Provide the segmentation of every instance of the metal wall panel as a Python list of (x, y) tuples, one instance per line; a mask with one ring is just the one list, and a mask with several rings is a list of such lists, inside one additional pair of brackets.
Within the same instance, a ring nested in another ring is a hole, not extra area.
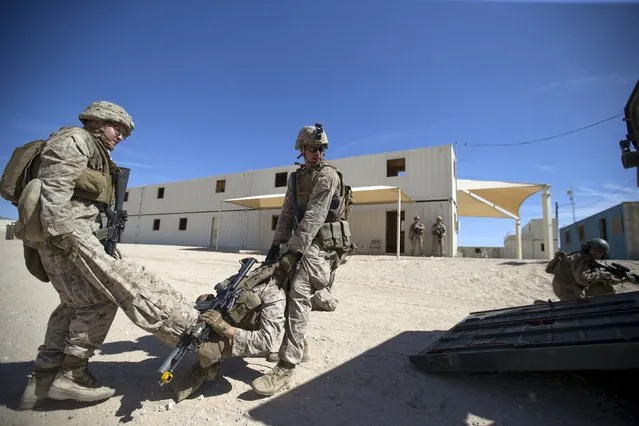
[[(251, 211), (229, 203), (221, 203), (225, 199), (286, 192), (286, 187), (275, 187), (275, 173), (295, 171), (296, 165), (279, 167), (170, 183), (150, 185), (129, 190), (129, 200), (125, 205), (132, 222), (135, 218), (136, 226), (127, 226), (123, 237), (129, 242), (215, 246), (218, 226), (221, 230), (218, 243), (221, 249), (267, 249), (271, 244), (274, 232), (271, 228), (272, 216), (279, 216), (279, 210)], [(451, 145), (332, 160), (328, 159), (342, 171), (346, 184), (353, 186), (389, 185), (399, 186), (419, 203), (403, 203), (406, 219), (401, 228), (406, 232), (405, 251), (410, 251), (407, 236), (412, 217), (418, 214), (429, 229), (437, 215), (442, 216), (448, 229), (446, 249), (449, 255), (456, 253), (455, 219), (456, 215), (454, 181), (452, 174), (455, 167), (454, 153)], [(386, 211), (396, 210), (396, 204), (370, 206), (355, 206), (351, 221), (354, 240), (358, 246), (368, 252), (372, 240), (381, 239), (383, 253), (386, 245)], [(404, 158), (406, 171), (402, 176), (387, 177), (387, 160)], [(179, 217), (188, 217), (188, 231), (177, 231)], [(216, 181), (222, 179), (226, 181), (224, 193), (215, 193)], [(425, 236), (425, 248), (430, 253), (431, 237), (429, 230)], [(152, 231), (153, 219), (160, 219), (160, 231)], [(164, 198), (157, 199), (159, 187), (164, 187)], [(218, 221), (212, 230), (213, 217)], [(220, 204), (222, 204), (222, 215), (219, 219)]]

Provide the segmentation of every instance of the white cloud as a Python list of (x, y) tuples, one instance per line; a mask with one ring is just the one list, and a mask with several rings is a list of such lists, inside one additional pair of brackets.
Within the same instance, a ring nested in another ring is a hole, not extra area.
[(122, 161), (118, 161), (116, 165), (128, 167), (148, 168), (155, 168), (156, 166), (154, 165), (141, 163), (131, 162)]
[(554, 166), (546, 165), (534, 165), (532, 166), (540, 170), (548, 173), (552, 173), (552, 174), (556, 173), (556, 170)]
[(596, 75), (589, 75), (585, 74), (580, 76), (573, 77), (554, 81), (544, 85), (526, 90), (525, 93), (538, 93), (558, 89), (579, 90), (583, 90), (589, 85), (607, 81), (614, 81), (619, 79), (619, 74), (615, 72)]

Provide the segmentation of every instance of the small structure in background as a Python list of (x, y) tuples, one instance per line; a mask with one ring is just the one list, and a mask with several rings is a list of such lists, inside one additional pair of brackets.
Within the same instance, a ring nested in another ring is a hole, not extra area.
[(14, 239), (14, 232), (15, 220), (13, 219), (8, 218), (4, 217), (0, 217), (0, 233), (5, 235), (5, 239), (9, 240)]
[(639, 202), (623, 202), (612, 207), (575, 222), (560, 229), (561, 251), (570, 252), (579, 250), (582, 244), (592, 238), (598, 237), (606, 240), (610, 245), (610, 258), (621, 260), (639, 260)]
[[(543, 219), (532, 219), (523, 227), (521, 232), (522, 252), (522, 259), (548, 259), (548, 252), (544, 238), (544, 233), (545, 229)], [(504, 245), (503, 258), (517, 258), (516, 251), (517, 242), (515, 233), (508, 233), (504, 239)], [(553, 255), (557, 247), (557, 220), (553, 218), (552, 222), (553, 236), (555, 237), (553, 241)]]
[(494, 247), (484, 246), (480, 247), (474, 246), (460, 246), (458, 250), (458, 256), (468, 258), (504, 258), (504, 247)]

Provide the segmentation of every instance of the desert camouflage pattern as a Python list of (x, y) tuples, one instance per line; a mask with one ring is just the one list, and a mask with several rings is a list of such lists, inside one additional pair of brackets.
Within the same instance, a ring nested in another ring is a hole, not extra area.
[(304, 126), (300, 131), (296, 140), (295, 145), (295, 149), (298, 150), (305, 146), (321, 146), (328, 147), (329, 143), (328, 138), (326, 132), (322, 130), (321, 138), (317, 140), (316, 133), (316, 126)]
[(425, 227), (422, 222), (418, 221), (412, 223), (409, 228), (409, 232), (410, 250), (411, 255), (415, 255), (419, 249), (419, 254), (423, 256), (424, 252), (423, 244), (424, 234)]
[(292, 173), (289, 177), (284, 203), (276, 227), (273, 244), (287, 244), (288, 249), (305, 254), (325, 221), (334, 195), (339, 193), (340, 185), (340, 179), (335, 169), (324, 162), (313, 168), (302, 167), (297, 171), (299, 178), (298, 193), (309, 193), (308, 198), (297, 205), (304, 218), (300, 220), (298, 229), (293, 233), (293, 207), (294, 203), (292, 187)]
[(443, 256), (445, 249), (445, 242), (444, 238), (447, 232), (446, 227), (443, 223), (437, 222), (431, 227), (432, 239), (432, 256), (436, 256), (440, 257)]
[(42, 206), (41, 219), (46, 237), (72, 233), (75, 244), (71, 253), (63, 254), (54, 248), (43, 244), (30, 244), (37, 247), (44, 268), (60, 298), (60, 304), (50, 316), (43, 346), (39, 348), (36, 363), (37, 368), (51, 368), (59, 366), (63, 353), (88, 359), (103, 342), (119, 306), (134, 324), (158, 337), (168, 345), (175, 345), (183, 331), (196, 319), (198, 314), (191, 303), (185, 302), (180, 294), (158, 276), (147, 270), (141, 265), (125, 259), (117, 260), (106, 254), (102, 245), (93, 234), (99, 227), (99, 204), (94, 202), (73, 198), (75, 182), (87, 167), (101, 169), (103, 159), (96, 144), (100, 142), (82, 128), (64, 128), (52, 135), (41, 155), (41, 164), (38, 177), (42, 182), (41, 202)]
[(277, 350), (281, 344), (284, 332), (285, 313), (286, 305), (286, 295), (283, 289), (279, 287), (276, 280), (271, 279), (254, 287), (252, 291), (258, 294), (262, 302), (259, 309), (258, 319), (255, 330), (236, 329), (232, 347), (232, 355), (237, 357), (256, 356), (262, 356)]
[(102, 156), (97, 145), (100, 141), (90, 133), (80, 127), (67, 127), (59, 130), (51, 135), (41, 154), (41, 162), (38, 177), (42, 182), (42, 186), (40, 200), (42, 209), (40, 217), (45, 236), (53, 236), (70, 233), (76, 230), (92, 233), (99, 228), (99, 205), (82, 199), (73, 198), (75, 183), (87, 167), (96, 170), (102, 170), (104, 166)]
[(289, 249), (303, 254), (291, 281), (287, 301), (288, 313), (285, 324), (285, 333), (279, 353), (280, 359), (295, 365), (300, 364), (303, 353), (303, 340), (305, 335), (312, 306), (311, 299), (314, 293), (327, 287), (331, 279), (332, 268), (329, 253), (323, 250), (313, 241), (326, 219), (334, 195), (340, 192), (340, 180), (336, 170), (323, 162), (315, 168), (301, 168), (297, 173), (302, 173), (298, 182), (298, 193), (303, 194), (307, 193), (308, 197), (297, 205), (303, 215), (297, 229), (293, 233), (293, 209), (294, 201), (290, 177), (283, 207), (276, 228), (273, 244), (287, 244)]
[(605, 271), (599, 270), (591, 267), (591, 262), (595, 259), (586, 253), (578, 252), (566, 256), (561, 259), (554, 270), (554, 277), (552, 283), (553, 290), (556, 296), (561, 300), (578, 299), (584, 297), (584, 291), (592, 286), (605, 285), (610, 286), (611, 278), (610, 274)]
[(131, 134), (135, 127), (132, 117), (119, 105), (106, 101), (96, 101), (89, 105), (84, 111), (79, 114), (79, 119), (83, 122), (90, 120), (113, 122), (120, 124), (126, 128), (126, 133), (122, 136), (127, 137)]

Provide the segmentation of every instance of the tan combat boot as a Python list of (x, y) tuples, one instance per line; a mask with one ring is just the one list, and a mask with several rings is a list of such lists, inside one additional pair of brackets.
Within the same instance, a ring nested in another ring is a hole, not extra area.
[(207, 367), (202, 367), (198, 361), (190, 367), (190, 369), (176, 382), (171, 382), (170, 387), (174, 394), (175, 400), (178, 403), (187, 398), (195, 392), (206, 382), (213, 381), (217, 376), (220, 366), (219, 362)]
[(106, 386), (102, 386), (88, 370), (88, 360), (65, 354), (60, 370), (51, 384), (47, 394), (49, 398), (60, 400), (73, 400), (85, 402), (90, 402), (104, 400), (109, 398), (114, 395), (115, 390)]
[[(308, 341), (304, 338), (304, 344), (303, 355), (301, 361), (302, 362), (306, 362), (310, 360), (309, 349)], [(279, 354), (276, 352), (271, 352), (266, 356), (266, 360), (270, 362), (279, 362)]]
[(28, 410), (33, 409), (37, 402), (47, 399), (47, 392), (58, 371), (58, 367), (50, 369), (42, 369), (36, 368), (28, 377), (29, 380), (21, 397), (18, 409), (23, 410)]
[(281, 360), (270, 372), (254, 380), (251, 384), (254, 391), (259, 394), (265, 396), (270, 396), (282, 390), (291, 380), (294, 373), (295, 366), (292, 365)]

